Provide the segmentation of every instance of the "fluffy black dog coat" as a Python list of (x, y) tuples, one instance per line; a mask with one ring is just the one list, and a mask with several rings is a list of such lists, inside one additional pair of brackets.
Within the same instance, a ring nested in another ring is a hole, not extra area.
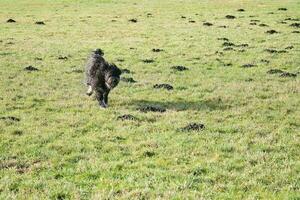
[(120, 80), (121, 71), (115, 64), (111, 64), (105, 61), (103, 57), (104, 53), (101, 49), (95, 49), (97, 50), (93, 51), (87, 61), (86, 66), (86, 84), (88, 88), (86, 94), (90, 96), (91, 95), (92, 95), (94, 91), (96, 94), (96, 98), (99, 103), (100, 107), (106, 108), (108, 105), (108, 95), (111, 90), (117, 86)]

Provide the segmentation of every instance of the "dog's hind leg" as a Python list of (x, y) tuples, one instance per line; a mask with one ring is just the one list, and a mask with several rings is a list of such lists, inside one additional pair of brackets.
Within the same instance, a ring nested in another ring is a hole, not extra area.
[(90, 96), (93, 94), (93, 89), (91, 85), (88, 85), (88, 89), (86, 93), (89, 97)]

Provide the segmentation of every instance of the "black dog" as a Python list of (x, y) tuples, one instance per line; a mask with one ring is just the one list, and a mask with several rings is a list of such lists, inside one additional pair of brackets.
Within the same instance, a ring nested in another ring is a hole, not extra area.
[(95, 91), (96, 95), (96, 99), (98, 100), (100, 106), (106, 108), (108, 105), (108, 95), (110, 91), (111, 90), (117, 86), (120, 80), (121, 71), (115, 64), (111, 64), (105, 61), (103, 57), (104, 53), (101, 49), (95, 49), (90, 56), (87, 61), (86, 68), (86, 83), (88, 87), (86, 94), (90, 96)]

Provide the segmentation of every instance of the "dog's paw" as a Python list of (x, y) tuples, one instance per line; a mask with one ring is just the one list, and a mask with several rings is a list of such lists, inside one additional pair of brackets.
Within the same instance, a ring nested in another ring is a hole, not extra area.
[(101, 106), (99, 107), (106, 108), (109, 106), (103, 102), (102, 101), (99, 105)]

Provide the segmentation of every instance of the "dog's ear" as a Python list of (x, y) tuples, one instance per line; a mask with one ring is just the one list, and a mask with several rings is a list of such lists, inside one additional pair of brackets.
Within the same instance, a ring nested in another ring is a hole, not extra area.
[(99, 48), (95, 50), (94, 53), (98, 55), (103, 56), (104, 54), (103, 50)]

